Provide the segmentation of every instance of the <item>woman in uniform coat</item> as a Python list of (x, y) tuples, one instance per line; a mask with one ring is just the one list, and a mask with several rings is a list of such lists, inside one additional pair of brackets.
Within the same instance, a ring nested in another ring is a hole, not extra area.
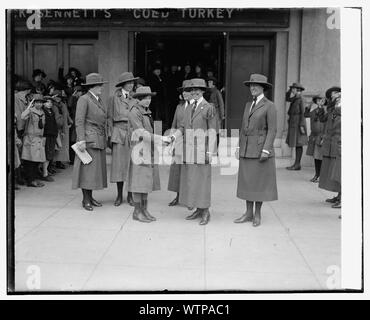
[[(118, 77), (117, 89), (111, 98), (108, 108), (108, 144), (112, 151), (111, 173), (110, 182), (117, 184), (117, 196), (114, 205), (119, 207), (123, 201), (123, 191), (124, 181), (127, 181), (128, 171), (130, 159), (130, 142), (128, 117), (131, 107), (136, 103), (136, 99), (132, 98), (131, 93), (134, 87), (135, 82), (138, 78), (133, 76), (132, 72), (124, 72)], [(132, 195), (129, 191), (127, 199), (128, 204), (132, 202)]]
[(155, 162), (155, 145), (160, 141), (162, 141), (162, 137), (153, 133), (153, 125), (152, 114), (149, 108), (151, 97), (155, 95), (148, 86), (144, 86), (138, 88), (132, 97), (138, 99), (135, 104), (131, 107), (128, 117), (131, 135), (131, 157), (129, 166), (128, 183), (128, 191), (132, 193), (134, 205), (133, 219), (142, 222), (148, 223), (157, 220), (148, 212), (148, 193), (153, 191), (160, 190), (159, 166)]
[(40, 163), (44, 163), (46, 161), (45, 148), (45, 136), (43, 138), (45, 122), (45, 115), (43, 109), (44, 97), (39, 94), (34, 94), (33, 99), (25, 110), (21, 114), (21, 119), (24, 126), (23, 146), (21, 156), (23, 163), (25, 175), (25, 179), (28, 187), (42, 187), (44, 184), (36, 180), (38, 175), (38, 167)]
[[(237, 189), (237, 197), (246, 201), (246, 213), (233, 222), (242, 223), (253, 221), (254, 228), (261, 224), (261, 208), (264, 201), (273, 201), (278, 199), (277, 195), (276, 172), (273, 143), (276, 135), (277, 125), (276, 121), (277, 112), (274, 104), (264, 96), (264, 91), (272, 86), (264, 75), (256, 74), (252, 74), (249, 81), (245, 81), (244, 84), (250, 87), (250, 91), (253, 97), (253, 102), (247, 102), (243, 117), (242, 126), (240, 132), (239, 147), (236, 152), (236, 156), (239, 160), (238, 182)], [(253, 216), (253, 207), (255, 203), (255, 211)]]
[[(193, 207), (197, 208), (195, 212), (186, 218), (188, 220), (193, 220), (201, 217), (200, 225), (204, 225), (208, 224), (210, 217), (209, 208), (211, 204), (211, 169), (212, 157), (216, 152), (216, 125), (215, 108), (203, 98), (203, 93), (208, 89), (204, 79), (195, 78), (191, 80), (188, 87), (194, 100), (191, 106), (187, 107), (182, 124), (177, 131), (171, 138), (172, 142), (185, 136), (184, 141), (185, 146), (184, 163), (181, 168), (180, 187), (179, 203), (187, 206), (188, 208)], [(204, 133), (204, 139), (192, 139), (191, 133), (195, 134), (198, 133)]]
[(340, 157), (341, 133), (341, 119), (340, 96), (341, 88), (337, 87), (333, 87), (327, 90), (326, 95), (330, 100), (327, 107), (327, 112), (321, 111), (320, 116), (320, 120), (325, 123), (324, 135), (322, 141), (322, 151), (323, 159), (319, 184), (319, 188), (334, 192), (338, 192), (338, 195), (330, 199), (326, 199), (326, 202), (333, 203), (334, 208), (338, 206), (340, 207), (341, 199), (341, 184), (338, 178), (333, 179), (334, 176), (338, 176), (338, 174), (333, 174), (334, 165), (338, 156)]
[(80, 97), (77, 103), (75, 121), (77, 140), (77, 144), (80, 151), (86, 150), (92, 158), (92, 162), (88, 164), (83, 164), (79, 157), (75, 157), (73, 172), (72, 185), (73, 189), (82, 188), (83, 198), (82, 204), (85, 209), (89, 211), (93, 211), (93, 206), (100, 207), (103, 205), (92, 197), (92, 190), (100, 190), (107, 187), (106, 154), (106, 130), (107, 114), (106, 109), (103, 104), (100, 97), (104, 83), (107, 83), (99, 73), (91, 73), (86, 76), (86, 83), (83, 84), (86, 88), (88, 92), (84, 95)]
[(321, 145), (321, 141), (323, 136), (324, 130), (324, 124), (320, 121), (319, 117), (320, 109), (322, 109), (325, 101), (324, 97), (320, 95), (317, 95), (312, 98), (313, 102), (312, 105), (306, 108), (304, 115), (306, 118), (310, 118), (310, 125), (311, 133), (309, 137), (307, 150), (306, 155), (313, 156), (315, 165), (315, 175), (310, 181), (315, 183), (319, 181), (321, 166), (322, 162)]
[[(172, 130), (177, 130), (180, 126), (184, 118), (185, 111), (192, 103), (192, 98), (190, 93), (187, 89), (190, 83), (190, 80), (184, 80), (181, 87), (177, 89), (181, 92), (180, 97), (180, 102), (176, 109), (173, 120), (172, 125)], [(168, 191), (176, 192), (176, 198), (169, 203), (169, 206), (173, 206), (178, 205), (179, 201), (180, 178), (181, 174), (181, 168), (183, 160), (182, 157), (176, 156), (178, 149), (174, 149), (175, 153), (173, 160), (173, 163), (171, 164), (170, 169), (168, 187)], [(177, 148), (180, 148), (180, 152), (182, 153), (182, 140), (177, 146)]]
[(286, 142), (290, 148), (296, 148), (296, 152), (295, 163), (291, 166), (290, 166), (285, 169), (292, 170), (301, 170), (301, 164), (300, 164), (303, 152), (303, 146), (307, 144), (307, 136), (306, 121), (304, 115), (304, 104), (301, 95), (305, 88), (301, 84), (297, 83), (293, 83), (290, 87), (289, 91), (286, 94), (286, 101), (290, 101), (290, 106), (288, 112), (289, 117), (288, 122), (288, 132)]

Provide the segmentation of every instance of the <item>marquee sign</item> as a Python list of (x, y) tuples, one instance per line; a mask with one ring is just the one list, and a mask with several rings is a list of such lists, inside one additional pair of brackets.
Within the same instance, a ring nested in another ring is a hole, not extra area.
[(142, 25), (171, 26), (175, 25), (184, 26), (189, 25), (193, 26), (206, 25), (228, 25), (264, 27), (289, 27), (289, 9), (252, 9), (230, 8), (193, 8), (171, 9), (149, 9), (144, 8), (140, 9), (67, 9), (19, 10), (11, 10), (16, 26), (23, 27), (27, 27), (38, 24), (42, 27), (91, 25), (91, 21), (94, 20), (100, 25), (108, 26), (111, 25), (119, 26)]

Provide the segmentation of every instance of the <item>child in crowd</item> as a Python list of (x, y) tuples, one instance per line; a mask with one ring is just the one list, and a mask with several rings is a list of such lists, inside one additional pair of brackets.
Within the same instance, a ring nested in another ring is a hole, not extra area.
[(43, 138), (45, 122), (45, 115), (43, 109), (42, 110), (44, 100), (43, 96), (39, 94), (35, 94), (32, 101), (21, 115), (21, 119), (25, 121), (25, 128), (24, 133), (22, 154), (21, 158), (24, 160), (25, 178), (28, 187), (44, 187), (43, 183), (37, 181), (38, 169), (39, 164), (46, 161), (45, 152), (45, 138)]

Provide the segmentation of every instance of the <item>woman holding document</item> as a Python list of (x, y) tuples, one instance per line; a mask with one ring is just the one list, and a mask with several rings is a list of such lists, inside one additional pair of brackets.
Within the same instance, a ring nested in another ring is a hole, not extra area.
[(89, 164), (84, 164), (79, 157), (75, 157), (73, 172), (72, 187), (74, 189), (81, 188), (83, 196), (82, 206), (88, 211), (93, 211), (93, 206), (100, 207), (103, 205), (92, 197), (92, 190), (99, 190), (107, 187), (106, 152), (106, 129), (107, 115), (106, 110), (100, 98), (104, 82), (102, 76), (97, 73), (91, 73), (86, 76), (86, 83), (82, 84), (86, 87), (87, 93), (79, 98), (77, 103), (75, 121), (77, 140), (77, 147), (80, 152), (86, 152), (91, 156), (92, 160)]

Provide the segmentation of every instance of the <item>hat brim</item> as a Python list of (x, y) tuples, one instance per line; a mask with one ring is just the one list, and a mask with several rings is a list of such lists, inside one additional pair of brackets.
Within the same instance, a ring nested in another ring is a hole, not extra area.
[(133, 98), (145, 96), (156, 96), (157, 93), (156, 92), (153, 92), (149, 93), (134, 93), (132, 96)]
[(208, 87), (198, 86), (188, 86), (190, 87), (185, 87), (184, 90), (199, 89), (204, 90), (202, 91), (207, 91), (209, 88)]
[(102, 82), (86, 83), (82, 83), (81, 86), (91, 86), (100, 85), (108, 83), (108, 81), (104, 81)]
[(244, 81), (243, 83), (244, 85), (249, 87), (252, 84), (256, 84), (261, 86), (265, 88), (271, 88), (273, 84), (265, 82), (251, 81)]
[(139, 77), (136, 77), (122, 81), (117, 84), (116, 83), (116, 87), (120, 87), (121, 85), (126, 83), (128, 82), (135, 81), (139, 79)]

